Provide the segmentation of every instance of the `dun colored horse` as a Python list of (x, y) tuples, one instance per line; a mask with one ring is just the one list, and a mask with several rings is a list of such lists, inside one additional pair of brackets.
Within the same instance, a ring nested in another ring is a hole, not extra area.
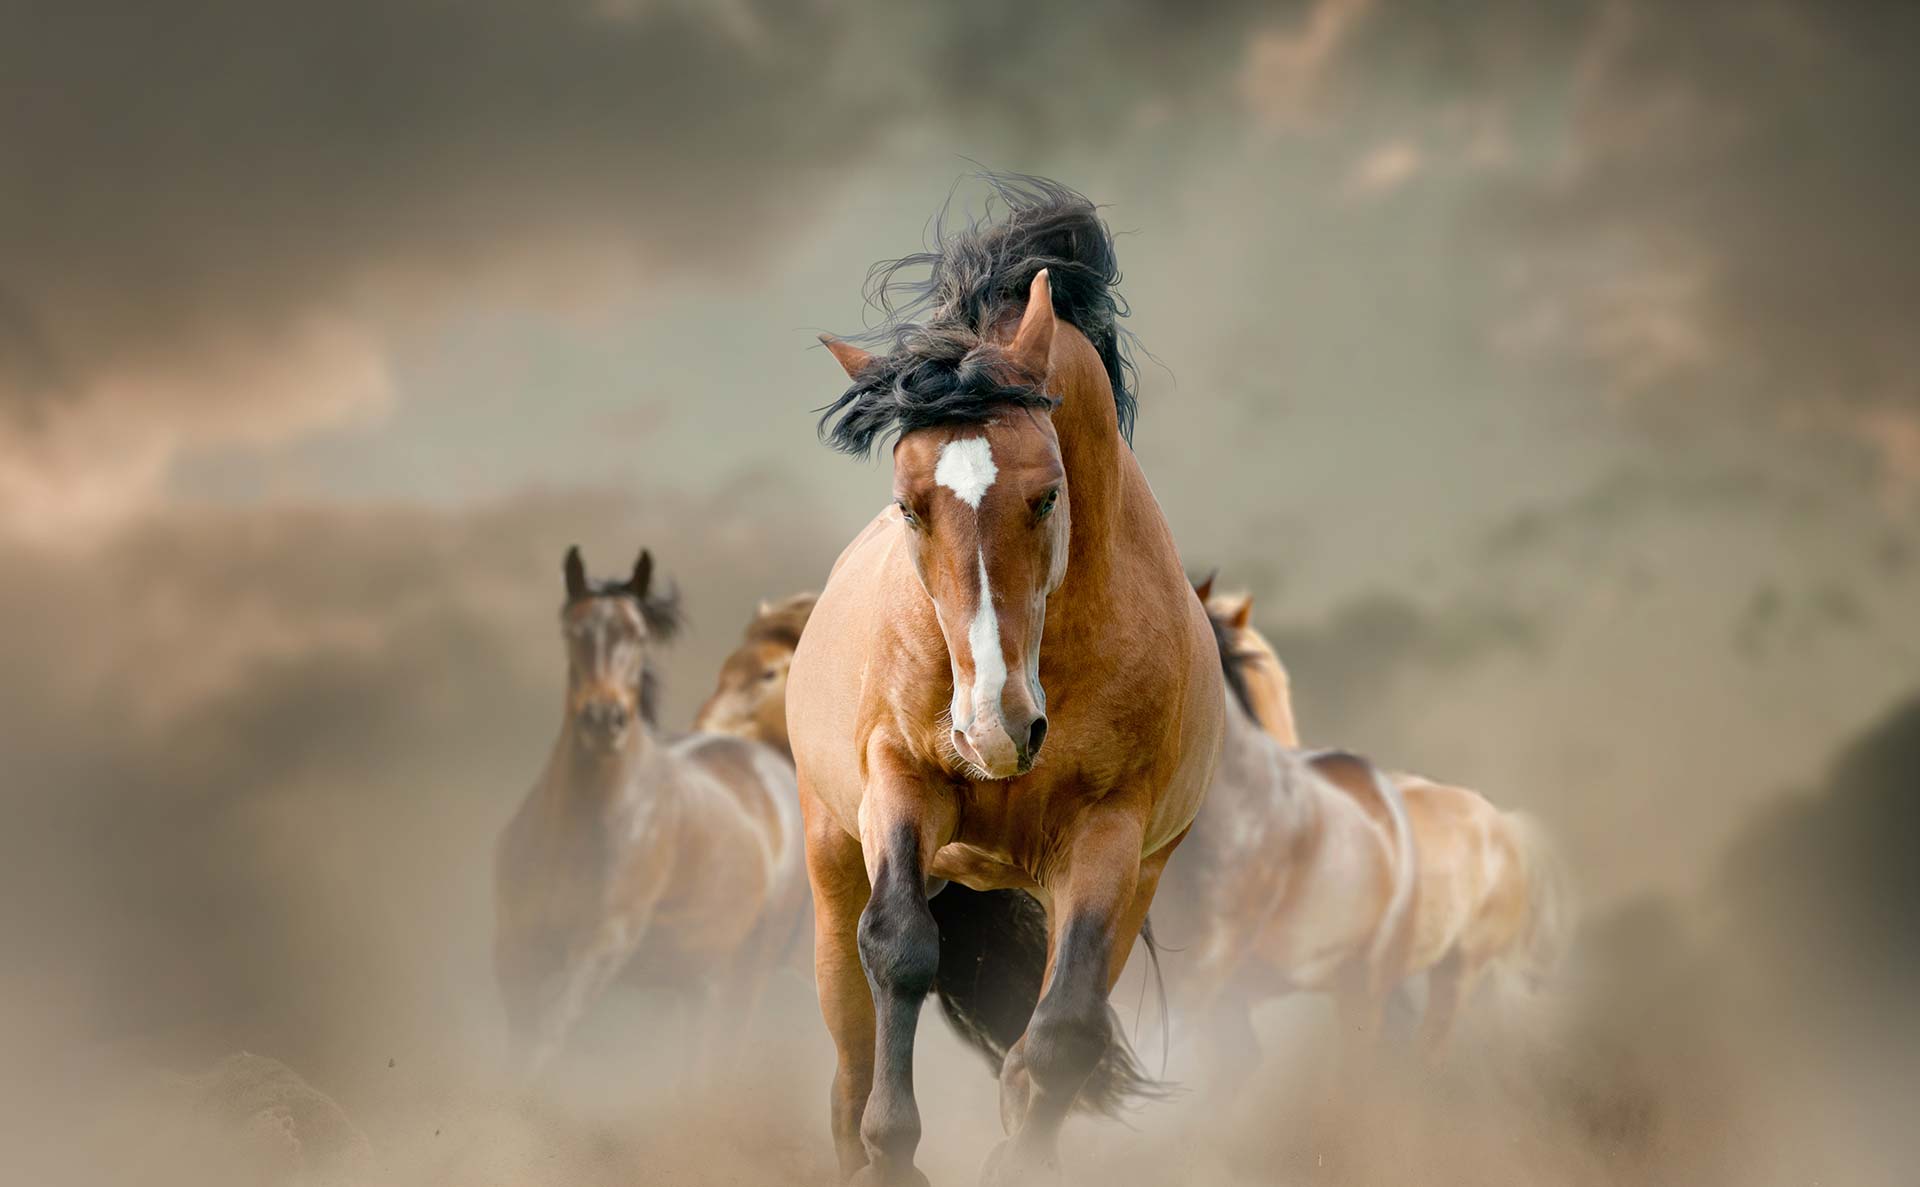
[[(996, 178), (1004, 216), (940, 238), (935, 252), (908, 260), (931, 268), (917, 301), (892, 319), (885, 355), (826, 340), (853, 383), (825, 412), (821, 427), (839, 449), (859, 456), (893, 433), (893, 500), (839, 556), (791, 663), (788, 716), (806, 824), (820, 1002), (839, 1057), (831, 1092), (832, 1129), (843, 1173), (857, 1183), (924, 1184), (913, 1160), (922, 1128), (912, 1083), (915, 1027), (926, 994), (936, 991), (951, 1022), (999, 1071), (1005, 1140), (987, 1161), (987, 1183), (1018, 1183), (1055, 1161), (1058, 1130), (1073, 1106), (1107, 1111), (1152, 1088), (1118, 1030), (1107, 996), (1144, 924), (1162, 869), (1202, 801), (1219, 751), (1223, 694), (1211, 631), (1126, 437), (1132, 411), (1110, 234), (1086, 198), (1039, 178)], [(894, 269), (879, 272), (883, 308)]]
[(674, 990), (702, 1010), (705, 1054), (724, 1055), (724, 1035), (736, 1032), (805, 917), (801, 830), (793, 771), (774, 749), (735, 736), (702, 733), (669, 740), (657, 726), (658, 687), (650, 652), (678, 630), (677, 596), (653, 590), (651, 555), (643, 550), (629, 580), (589, 583), (577, 548), (565, 560), (566, 596), (560, 619), (568, 658), (566, 709), (559, 738), (540, 777), (500, 838), (496, 866), (496, 968), (516, 1059), (527, 1073), (538, 1071), (560, 1050), (571, 1029), (617, 976)]
[(1414, 838), (1397, 788), (1367, 760), (1342, 751), (1301, 751), (1266, 734), (1253, 714), (1254, 693), (1243, 673), (1252, 657), (1233, 646), (1227, 619), (1216, 618), (1216, 649), (1227, 689), (1225, 743), (1213, 787), (1166, 876), (1161, 932), (1179, 937), (1193, 955), (1171, 962), (1184, 1005), (1208, 1020), (1212, 1060), (1221, 1071), (1238, 1067), (1255, 1049), (1249, 1011), (1260, 1000), (1296, 991), (1325, 991), (1334, 997), (1345, 1034), (1356, 1039), (1378, 1035), (1389, 997), (1403, 978), (1420, 884)]
[(695, 731), (738, 735), (770, 745), (792, 760), (786, 720), (786, 682), (791, 659), (818, 595), (801, 592), (775, 603), (762, 602), (754, 619), (748, 624), (742, 644), (723, 662), (715, 690), (700, 710), (694, 722)]
[[(1572, 928), (1572, 910), (1564, 871), (1544, 830), (1528, 815), (1500, 810), (1478, 792), (1403, 772), (1390, 776), (1403, 799), (1419, 859), (1419, 890), (1414, 902), (1412, 937), (1406, 951), (1404, 977), (1427, 974), (1427, 1002), (1421, 1025), (1421, 1043), (1431, 1057), (1442, 1055), (1459, 1011), (1489, 968), (1502, 967), (1534, 986), (1546, 979), (1558, 962)], [(1251, 598), (1216, 594), (1206, 600), (1225, 647), (1235, 655), (1247, 701), (1263, 730), (1286, 746), (1298, 745), (1288, 677), (1270, 642), (1250, 622)]]

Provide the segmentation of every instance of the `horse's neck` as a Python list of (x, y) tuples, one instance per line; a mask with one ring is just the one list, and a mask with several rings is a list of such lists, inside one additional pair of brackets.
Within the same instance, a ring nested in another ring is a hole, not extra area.
[(1120, 435), (1113, 394), (1097, 354), (1089, 340), (1075, 328), (1061, 322), (1054, 352), (1054, 393), (1062, 401), (1052, 416), (1065, 471), (1072, 518), (1066, 582), (1074, 588), (1074, 597), (1066, 600), (1079, 611), (1100, 616), (1099, 600), (1110, 595), (1119, 536), (1125, 521), (1127, 489), (1123, 467), (1124, 443)]
[(756, 715), (750, 736), (754, 740), (775, 750), (792, 762), (792, 750), (791, 741), (786, 727), (784, 697), (777, 714), (768, 719), (763, 715)]
[(567, 721), (550, 760), (543, 791), (568, 814), (583, 814), (597, 817), (626, 806), (626, 802), (646, 766), (657, 759), (663, 749), (651, 726), (643, 720), (636, 722), (622, 748), (606, 753), (581, 745), (573, 721)]
[(1308, 792), (1309, 776), (1295, 754), (1269, 737), (1238, 702), (1230, 700), (1227, 707), (1223, 748), (1214, 783), (1200, 818), (1218, 846), (1245, 845), (1267, 851), (1270, 838), (1291, 836), (1312, 825), (1318, 814)]
[(1325, 805), (1320, 792), (1329, 786), (1312, 771), (1297, 748), (1286, 746), (1272, 737), (1255, 718), (1235, 706), (1232, 715), (1250, 736), (1248, 744), (1261, 750), (1268, 774), (1266, 782), (1267, 811), (1276, 828), (1287, 836), (1299, 838), (1323, 825)]

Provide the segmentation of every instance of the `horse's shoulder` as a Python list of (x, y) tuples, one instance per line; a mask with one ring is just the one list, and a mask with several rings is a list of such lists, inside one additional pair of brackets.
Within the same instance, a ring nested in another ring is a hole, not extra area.
[(681, 738), (673, 747), (676, 756), (698, 768), (707, 778), (707, 786), (762, 825), (776, 824), (782, 816), (781, 799), (793, 795), (795, 779), (792, 767), (779, 752), (755, 740), (728, 734), (694, 734)]

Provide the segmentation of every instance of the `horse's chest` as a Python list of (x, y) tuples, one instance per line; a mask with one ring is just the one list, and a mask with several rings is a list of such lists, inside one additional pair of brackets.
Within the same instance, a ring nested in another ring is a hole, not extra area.
[(623, 807), (611, 807), (596, 815), (542, 820), (521, 839), (512, 875), (514, 895), (528, 921), (563, 929), (596, 927), (625, 913), (633, 904), (644, 901), (670, 867), (671, 852), (664, 852), (668, 833), (652, 810), (637, 814)]
[(977, 890), (1002, 889), (1038, 890), (1037, 884), (1025, 868), (1005, 854), (962, 842), (955, 842), (942, 847), (935, 855), (929, 871), (932, 877), (957, 882)]

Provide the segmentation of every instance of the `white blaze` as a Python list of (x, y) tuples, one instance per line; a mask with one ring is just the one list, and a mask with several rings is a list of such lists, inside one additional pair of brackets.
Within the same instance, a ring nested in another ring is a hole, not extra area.
[(974, 661), (975, 679), (972, 696), (975, 713), (991, 712), (997, 719), (1000, 713), (1000, 700), (1008, 674), (1003, 655), (983, 548), (979, 554), (980, 587), (978, 607), (969, 629), (968, 638)]
[[(967, 729), (984, 712), (997, 721), (1001, 711), (1000, 700), (1008, 674), (1002, 649), (991, 587), (982, 547), (978, 553), (979, 585), (977, 609), (968, 627), (968, 640), (974, 663), (974, 679), (970, 689), (957, 677), (951, 718), (956, 728)], [(965, 505), (977, 512), (998, 473), (989, 442), (984, 436), (950, 440), (942, 449), (934, 471), (935, 482), (948, 488)]]
[(984, 495), (997, 476), (997, 468), (993, 460), (989, 443), (983, 436), (949, 441), (942, 449), (934, 473), (935, 481), (951, 490), (963, 502), (977, 511)]

